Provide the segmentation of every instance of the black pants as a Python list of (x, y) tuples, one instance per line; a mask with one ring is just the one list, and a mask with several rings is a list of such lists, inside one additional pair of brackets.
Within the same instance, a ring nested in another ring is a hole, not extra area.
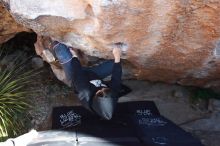
[[(74, 79), (73, 75), (76, 75), (80, 73), (82, 74), (87, 71), (92, 71), (102, 79), (110, 75), (111, 75), (114, 64), (114, 61), (112, 60), (107, 61), (97, 66), (93, 67), (82, 67), (80, 63), (79, 62), (78, 58), (73, 58), (71, 53), (69, 49), (66, 45), (60, 43), (54, 48), (56, 56), (61, 64), (65, 73), (66, 77), (68, 81), (75, 82)], [(101, 98), (95, 98), (92, 100), (92, 104), (91, 106), (90, 104), (91, 99), (83, 99), (83, 102), (81, 102), (85, 105), (90, 105), (90, 106), (84, 106), (88, 108), (92, 108), (91, 110), (97, 112), (95, 113), (107, 120), (111, 119), (118, 100), (119, 99), (113, 98), (105, 98), (99, 97)], [(83, 80), (78, 78), (81, 78), (79, 77), (86, 78), (86, 76), (82, 76), (82, 75), (78, 77), (75, 77), (75, 79), (79, 80)], [(80, 72), (77, 71), (81, 70), (80, 71)]]

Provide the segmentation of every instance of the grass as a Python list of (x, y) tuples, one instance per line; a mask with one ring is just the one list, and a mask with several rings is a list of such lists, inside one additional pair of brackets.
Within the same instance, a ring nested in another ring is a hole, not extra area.
[(14, 137), (19, 135), (23, 133), (27, 130), (27, 111), (31, 106), (30, 102), (28, 101), (28, 97), (31, 93), (33, 91), (28, 90), (28, 85), (32, 80), (33, 76), (35, 76), (37, 72), (33, 70), (28, 70), (26, 69), (26, 65), (27, 61), (21, 61), (22, 56), (18, 56), (14, 57), (7, 61), (8, 64), (1, 64), (1, 61), (5, 59), (8, 55), (1, 55), (4, 53), (0, 53), (0, 58), (1, 56), (0, 63), (0, 141), (2, 141), (8, 138), (9, 137)]

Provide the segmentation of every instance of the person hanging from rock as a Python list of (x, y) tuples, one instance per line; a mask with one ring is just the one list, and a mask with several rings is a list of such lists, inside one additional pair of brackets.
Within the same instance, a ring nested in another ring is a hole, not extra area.
[[(80, 62), (78, 58), (76, 49), (71, 48), (64, 44), (57, 41), (53, 41), (51, 47), (55, 54), (65, 73), (67, 80), (71, 81), (71, 87), (73, 87), (74, 91), (77, 95), (83, 106), (93, 112), (97, 114), (103, 118), (107, 120), (111, 119), (119, 97), (125, 93), (120, 93), (122, 78), (121, 53), (120, 44), (115, 45), (112, 52), (115, 60), (108, 60), (97, 66), (91, 67), (83, 67)], [(108, 84), (102, 80), (111, 74), (111, 80)], [(126, 93), (130, 92), (127, 87)]]

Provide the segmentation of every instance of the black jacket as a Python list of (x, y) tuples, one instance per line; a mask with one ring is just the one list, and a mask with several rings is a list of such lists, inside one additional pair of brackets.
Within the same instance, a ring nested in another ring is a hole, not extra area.
[(95, 94), (101, 87), (96, 88), (98, 87), (89, 82), (92, 80), (97, 80), (95, 79), (101, 80), (96, 74), (91, 71), (87, 71), (83, 69), (78, 59), (77, 58), (73, 58), (73, 67), (74, 69), (72, 87), (73, 85), (74, 89), (78, 95), (78, 97), (84, 106), (88, 109), (94, 112), (99, 115), (105, 119), (111, 119), (112, 116), (116, 105), (118, 100), (121, 84), (122, 69), (121, 64), (120, 62), (114, 64), (111, 79), (112, 80), (108, 83), (104, 83), (102, 80), (103, 84), (105, 84), (110, 88), (111, 92), (111, 98), (93, 98)]

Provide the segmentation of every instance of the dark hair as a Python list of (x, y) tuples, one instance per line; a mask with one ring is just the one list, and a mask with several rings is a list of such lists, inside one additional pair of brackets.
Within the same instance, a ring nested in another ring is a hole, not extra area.
[[(101, 90), (101, 89), (96, 92), (95, 97), (96, 98), (100, 97), (105, 98), (107, 98), (111, 96), (111, 92), (110, 88), (104, 88), (104, 90)], [(102, 87), (102, 89), (103, 89), (103, 88)]]

